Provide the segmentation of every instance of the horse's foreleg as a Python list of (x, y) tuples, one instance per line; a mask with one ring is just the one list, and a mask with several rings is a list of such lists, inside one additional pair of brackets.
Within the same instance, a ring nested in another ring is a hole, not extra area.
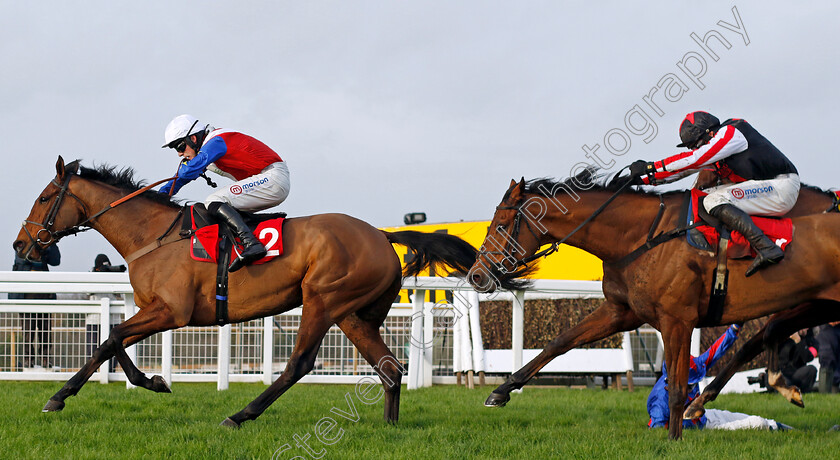
[(332, 324), (320, 314), (317, 315), (304, 307), (304, 312), (300, 325), (295, 347), (283, 372), (266, 390), (239, 412), (225, 419), (220, 425), (237, 428), (245, 421), (257, 419), (272, 403), (295, 383), (312, 370), (323, 339)]
[(643, 323), (627, 306), (605, 301), (602, 305), (588, 315), (577, 325), (559, 335), (548, 344), (540, 354), (522, 368), (514, 373), (501, 385), (494, 390), (484, 403), (486, 407), (503, 407), (510, 399), (509, 392), (521, 388), (554, 358), (576, 347), (602, 339), (615, 333), (630, 330), (638, 327)]
[(690, 336), (693, 326), (673, 317), (665, 317), (660, 322), (665, 354), (666, 366), (668, 374), (668, 386), (670, 415), (669, 420), (669, 438), (676, 440), (682, 438), (682, 416), (687, 398), (689, 365)]
[(399, 402), (401, 378), (405, 370), (402, 364), (396, 359), (391, 351), (384, 342), (379, 331), (379, 325), (361, 319), (353, 313), (338, 324), (348, 338), (356, 347), (365, 359), (379, 375), (384, 389), (385, 398), (384, 407), (384, 418), (386, 422), (396, 424), (399, 416)]
[(42, 410), (46, 412), (63, 410), (66, 398), (76, 395), (100, 365), (112, 357), (116, 356), (130, 382), (137, 386), (150, 389), (157, 392), (169, 392), (169, 387), (160, 375), (149, 379), (133, 364), (125, 352), (125, 348), (146, 338), (158, 332), (179, 327), (163, 304), (154, 304), (141, 310), (130, 319), (116, 326), (112, 329), (108, 339), (94, 351), (93, 355), (88, 361), (48, 402)]
[(703, 390), (702, 394), (693, 400), (687, 409), (683, 412), (683, 418), (687, 420), (698, 418), (705, 414), (705, 410), (704, 405), (716, 399), (722, 389), (735, 373), (740, 369), (742, 365), (752, 360), (763, 351), (765, 326), (739, 349), (734, 357), (727, 364), (707, 387)]
[[(82, 387), (103, 363), (115, 356), (116, 350), (116, 342), (109, 337), (109, 338), (98, 347), (84, 366), (69, 380), (65, 384), (56, 394), (55, 393), (41, 411), (45, 412), (61, 411), (64, 407), (66, 398), (77, 395)], [(147, 336), (136, 336), (126, 339), (130, 341), (129, 345), (138, 342)]]
[(114, 327), (111, 331), (109, 341), (113, 340), (114, 353), (123, 370), (129, 382), (138, 387), (160, 392), (170, 393), (171, 391), (168, 385), (162, 377), (157, 375), (150, 379), (143, 372), (139, 370), (126, 353), (124, 348), (158, 332), (180, 327), (185, 324), (178, 324), (166, 305), (161, 302), (156, 302), (144, 308), (126, 321)]

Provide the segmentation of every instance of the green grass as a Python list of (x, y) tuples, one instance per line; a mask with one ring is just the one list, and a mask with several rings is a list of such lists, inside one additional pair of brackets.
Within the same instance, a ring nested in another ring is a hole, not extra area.
[[(681, 442), (668, 442), (666, 430), (647, 430), (645, 404), (648, 388), (638, 388), (635, 393), (609, 391), (527, 387), (503, 409), (487, 409), (481, 405), (491, 388), (468, 390), (462, 387), (440, 386), (411, 392), (402, 390), (400, 424), (393, 428), (382, 421), (382, 401), (367, 406), (357, 399), (352, 386), (326, 385), (296, 385), (257, 420), (244, 424), (240, 431), (218, 427), (220, 421), (241, 409), (266, 387), (258, 384), (232, 384), (229, 391), (217, 392), (214, 384), (174, 384), (172, 394), (156, 394), (140, 389), (126, 390), (123, 384), (89, 384), (58, 413), (41, 414), (40, 409), (61, 384), (57, 382), (1, 382), (0, 387), (0, 458), (235, 458), (269, 458), (285, 443), (293, 447), (277, 458), (310, 457), (295, 445), (294, 436), (310, 435), (309, 444), (326, 458), (368, 459), (375, 458), (447, 459), (452, 458), (515, 458), (537, 460), (556, 458), (600, 458), (623, 459), (652, 458), (836, 458), (840, 443), (840, 432), (826, 432), (840, 421), (840, 395), (805, 394), (806, 409), (794, 407), (775, 394), (723, 395), (710, 406), (773, 418), (797, 428), (791, 432), (735, 431), (689, 431)], [(338, 422), (330, 437), (343, 430), (340, 439), (328, 447), (314, 439), (315, 423), (328, 416)], [(329, 412), (332, 407), (350, 411), (344, 395), (350, 392), (360, 419), (354, 423)]]

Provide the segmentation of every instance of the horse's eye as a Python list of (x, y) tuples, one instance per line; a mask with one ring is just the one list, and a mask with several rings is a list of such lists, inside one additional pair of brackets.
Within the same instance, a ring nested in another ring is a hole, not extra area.
[(45, 203), (49, 201), (49, 197), (43, 196), (39, 199), (40, 204), (41, 203)]

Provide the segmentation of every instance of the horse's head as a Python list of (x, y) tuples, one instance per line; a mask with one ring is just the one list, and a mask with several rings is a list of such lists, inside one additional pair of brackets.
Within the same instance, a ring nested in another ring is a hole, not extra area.
[[(23, 221), (22, 228), (12, 246), (18, 256), (32, 260), (38, 260), (42, 251), (47, 247), (55, 243), (61, 236), (60, 232), (74, 226), (83, 220), (87, 211), (81, 200), (69, 190), (72, 177), (76, 176), (79, 166), (78, 160), (65, 165), (63, 158), (59, 156), (56, 165), (56, 176), (41, 193), (33, 206), (27, 219)], [(67, 197), (74, 198), (68, 201)]]
[(483, 292), (493, 292), (496, 288), (517, 289), (529, 284), (520, 278), (532, 271), (534, 267), (528, 268), (523, 259), (533, 255), (540, 246), (540, 239), (536, 229), (521, 208), (529, 206), (526, 198), (525, 181), (523, 177), (519, 182), (512, 180), (509, 187), (496, 211), (488, 229), (487, 235), (480, 249), (479, 255), (468, 276), (469, 281), (476, 290)]

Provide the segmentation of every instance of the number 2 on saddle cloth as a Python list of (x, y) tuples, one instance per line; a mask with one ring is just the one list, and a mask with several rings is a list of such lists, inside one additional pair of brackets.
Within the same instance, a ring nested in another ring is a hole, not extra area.
[[(771, 218), (756, 216), (750, 216), (756, 225), (778, 246), (783, 250), (792, 242), (793, 234), (793, 227), (791, 218)], [(730, 243), (727, 250), (727, 257), (733, 259), (756, 256), (746, 238), (736, 231), (731, 231)], [(691, 195), (689, 219), (688, 225), (700, 221), (698, 199), (708, 194), (696, 189), (691, 189)], [(710, 225), (701, 225), (695, 229), (704, 235), (711, 248), (717, 248), (719, 237), (717, 229)], [(693, 243), (690, 237), (688, 243)]]
[[(190, 249), (190, 254), (193, 259), (199, 261), (218, 263), (219, 245), (221, 239), (220, 234), (219, 224), (210, 224), (206, 219), (206, 213), (203, 209), (197, 210), (194, 205), (189, 211), (192, 235)], [(263, 264), (283, 254), (282, 233), (282, 227), (285, 217), (278, 217), (259, 222), (255, 229), (252, 228), (254, 234), (267, 249), (267, 256), (252, 263), (254, 265)], [(237, 242), (237, 248), (241, 251), (241, 245)], [(231, 253), (231, 257), (236, 257), (236, 253)], [(230, 260), (226, 263), (230, 264)]]

